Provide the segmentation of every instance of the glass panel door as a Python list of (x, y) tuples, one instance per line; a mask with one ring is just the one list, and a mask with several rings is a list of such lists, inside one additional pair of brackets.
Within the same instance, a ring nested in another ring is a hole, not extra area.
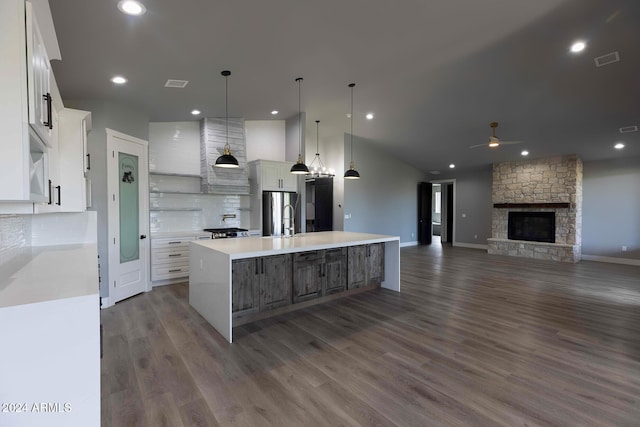
[(138, 260), (140, 255), (139, 250), (140, 235), (139, 228), (139, 215), (138, 156), (128, 154), (119, 152), (119, 199), (120, 251), (120, 263), (128, 262)]

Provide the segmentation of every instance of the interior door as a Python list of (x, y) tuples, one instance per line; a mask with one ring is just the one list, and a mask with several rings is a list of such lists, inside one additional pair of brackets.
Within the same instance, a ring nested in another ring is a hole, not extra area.
[(111, 304), (150, 289), (148, 277), (149, 266), (148, 221), (148, 149), (147, 142), (107, 129), (107, 166), (109, 201), (109, 299)]
[(418, 240), (420, 245), (432, 244), (432, 183), (422, 182), (418, 184)]

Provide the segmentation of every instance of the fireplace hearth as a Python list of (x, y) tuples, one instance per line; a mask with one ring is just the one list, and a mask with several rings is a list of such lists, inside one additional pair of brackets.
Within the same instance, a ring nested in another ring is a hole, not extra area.
[(508, 240), (517, 240), (552, 243), (555, 243), (555, 212), (530, 212), (512, 211), (508, 213)]

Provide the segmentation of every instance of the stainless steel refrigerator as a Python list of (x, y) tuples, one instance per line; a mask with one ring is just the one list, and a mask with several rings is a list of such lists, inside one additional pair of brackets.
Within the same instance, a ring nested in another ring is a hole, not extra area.
[(298, 219), (300, 216), (298, 203), (298, 194), (294, 192), (285, 192), (263, 191), (263, 236), (282, 236), (290, 235), (293, 228), (295, 225), (295, 233), (299, 232), (300, 226)]

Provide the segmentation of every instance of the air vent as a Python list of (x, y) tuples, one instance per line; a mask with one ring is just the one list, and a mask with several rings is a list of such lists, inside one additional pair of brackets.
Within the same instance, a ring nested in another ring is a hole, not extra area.
[(611, 64), (617, 62), (621, 61), (620, 60), (619, 52), (617, 51), (616, 51), (611, 53), (607, 54), (594, 58), (595, 63), (596, 67), (600, 67)]
[(164, 86), (166, 87), (179, 88), (184, 88), (188, 83), (188, 81), (184, 80), (168, 79)]
[(638, 126), (636, 125), (632, 125), (634, 126), (628, 126), (619, 128), (620, 133), (626, 133), (637, 132), (638, 130)]

